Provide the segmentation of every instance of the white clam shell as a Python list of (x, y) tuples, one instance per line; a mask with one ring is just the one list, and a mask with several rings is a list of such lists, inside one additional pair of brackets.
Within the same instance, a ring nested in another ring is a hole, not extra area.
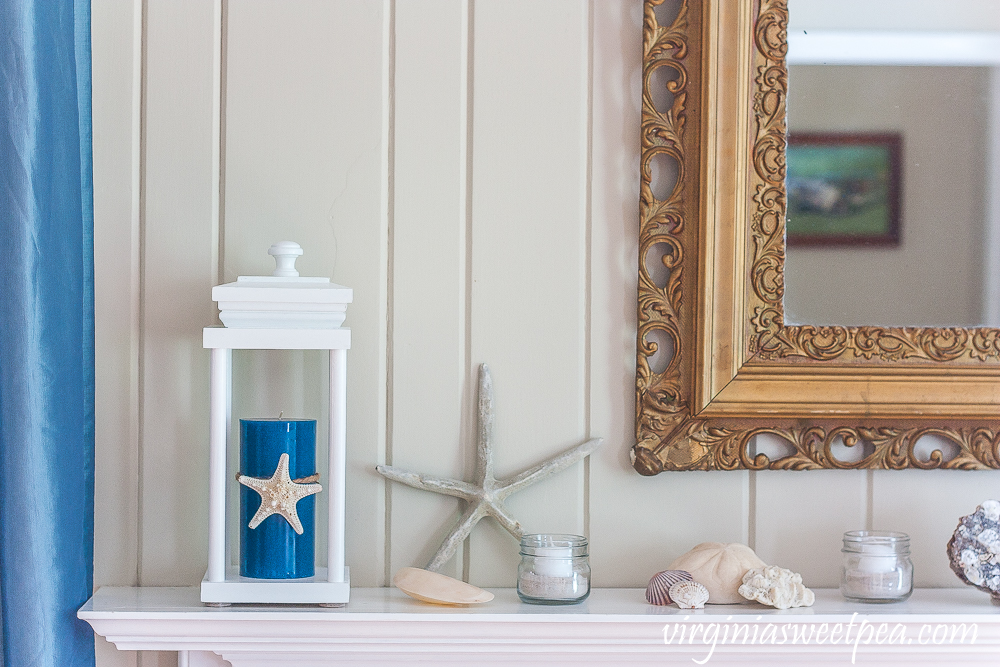
[(668, 592), (669, 596), (678, 607), (684, 609), (699, 608), (703, 608), (709, 599), (709, 590), (703, 585), (694, 581), (682, 581), (672, 585)]
[(411, 567), (404, 567), (397, 572), (393, 579), (393, 584), (406, 594), (418, 600), (435, 604), (454, 605), (467, 605), (488, 602), (494, 598), (494, 594), (469, 584), (438, 573)]

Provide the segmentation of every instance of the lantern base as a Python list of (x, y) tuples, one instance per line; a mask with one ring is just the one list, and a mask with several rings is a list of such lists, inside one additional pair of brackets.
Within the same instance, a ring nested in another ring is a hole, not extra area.
[(209, 605), (230, 603), (257, 604), (345, 604), (349, 601), (350, 593), (349, 567), (344, 567), (344, 582), (331, 582), (327, 580), (327, 568), (315, 567), (315, 576), (307, 578), (266, 580), (239, 576), (238, 568), (228, 569), (226, 580), (219, 582), (209, 582), (206, 576), (201, 585), (201, 601)]

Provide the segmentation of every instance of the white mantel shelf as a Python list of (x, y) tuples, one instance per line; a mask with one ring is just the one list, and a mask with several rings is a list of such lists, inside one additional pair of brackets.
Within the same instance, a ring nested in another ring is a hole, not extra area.
[[(642, 589), (594, 589), (589, 599), (580, 605), (547, 607), (521, 604), (512, 589), (494, 589), (496, 600), (480, 607), (437, 607), (412, 600), (395, 589), (353, 589), (347, 608), (235, 606), (215, 609), (201, 605), (197, 588), (101, 588), (78, 614), (121, 650), (189, 651), (190, 665), (223, 665), (215, 653), (235, 667), (280, 665), (569, 665), (694, 664), (703, 661), (709, 652), (699, 633), (693, 645), (664, 645), (664, 626), (720, 623), (732, 628), (744, 624), (763, 635), (769, 623), (776, 629), (776, 642), (787, 632), (788, 642), (727, 645), (719, 642), (708, 664), (850, 664), (858, 627), (873, 627), (871, 643), (859, 643), (855, 664), (1000, 664), (1000, 608), (975, 589), (925, 589), (916, 591), (908, 601), (889, 605), (852, 604), (843, 600), (837, 590), (818, 590), (814, 607), (781, 611), (755, 604), (712, 606), (700, 611), (646, 605)], [(817, 633), (854, 620), (849, 643), (791, 644), (792, 633), (815, 624)], [(976, 639), (935, 644), (933, 633), (962, 624), (976, 624)], [(888, 633), (906, 631), (906, 641), (888, 643)], [(887, 628), (879, 646), (877, 631), (884, 622)]]

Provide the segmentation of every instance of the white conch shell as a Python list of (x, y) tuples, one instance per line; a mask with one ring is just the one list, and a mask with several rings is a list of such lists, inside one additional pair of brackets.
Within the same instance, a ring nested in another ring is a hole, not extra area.
[(681, 609), (704, 608), (710, 597), (708, 589), (703, 585), (695, 581), (683, 581), (673, 584), (669, 589), (668, 594), (671, 599)]
[(756, 601), (780, 609), (787, 609), (793, 607), (811, 606), (815, 601), (815, 594), (803, 585), (801, 575), (790, 570), (774, 566), (768, 566), (747, 571), (743, 578), (743, 583), (738, 590), (741, 596), (749, 600)]
[(668, 569), (688, 571), (695, 581), (701, 582), (708, 590), (712, 604), (731, 604), (744, 602), (744, 598), (739, 595), (738, 590), (744, 574), (750, 569), (764, 567), (765, 563), (748, 546), (737, 543), (725, 543), (709, 542), (698, 545), (669, 564)]

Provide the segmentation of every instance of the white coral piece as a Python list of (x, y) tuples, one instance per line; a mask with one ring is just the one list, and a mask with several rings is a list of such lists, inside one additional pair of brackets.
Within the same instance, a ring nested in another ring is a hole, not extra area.
[(803, 585), (801, 575), (786, 569), (774, 566), (761, 567), (748, 570), (743, 578), (743, 583), (738, 590), (744, 598), (780, 609), (787, 609), (792, 607), (811, 606), (815, 600), (815, 594)]

